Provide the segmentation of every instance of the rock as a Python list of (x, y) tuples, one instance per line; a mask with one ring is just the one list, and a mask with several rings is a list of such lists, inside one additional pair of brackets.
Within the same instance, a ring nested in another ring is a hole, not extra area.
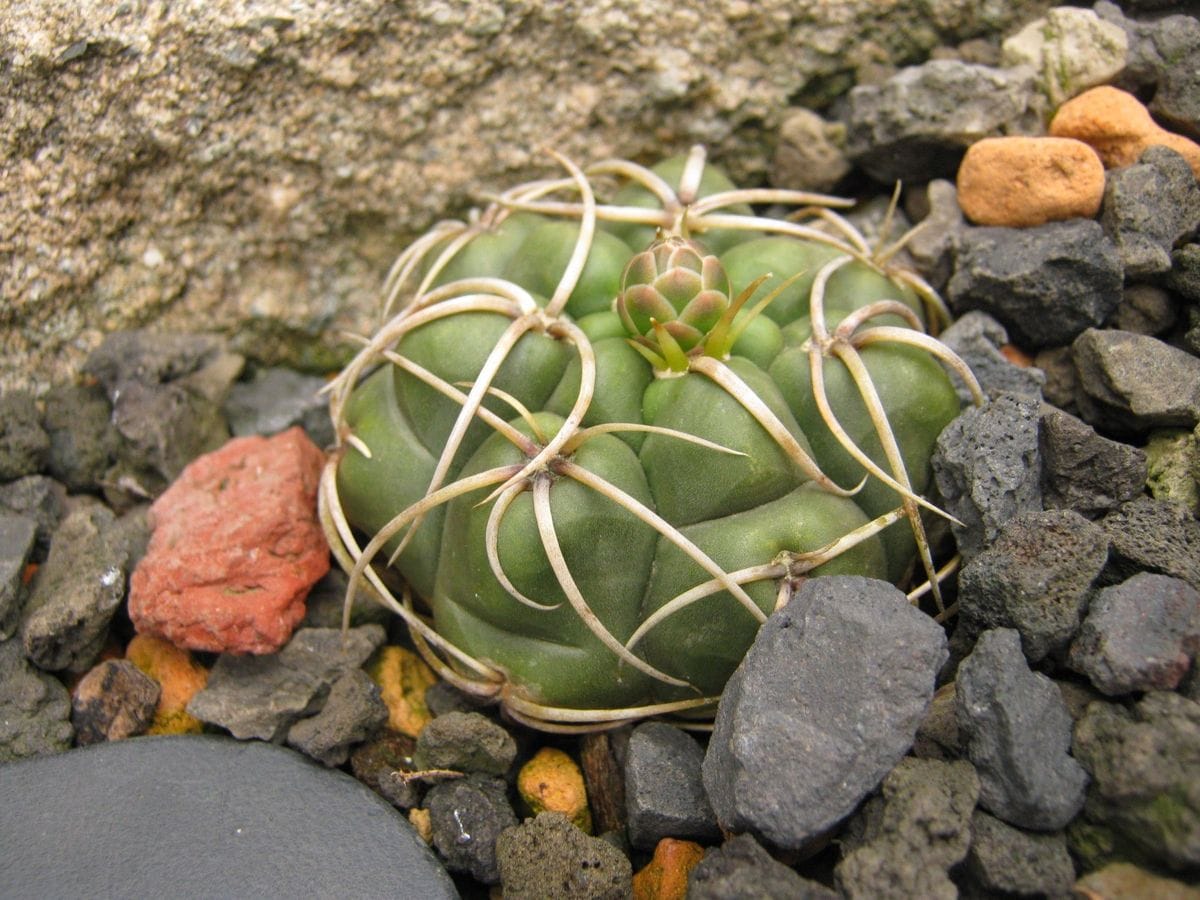
[(705, 751), (690, 735), (666, 723), (650, 722), (636, 726), (631, 735), (625, 763), (625, 792), (630, 843), (636, 848), (647, 850), (656, 846), (663, 838), (672, 837), (708, 843), (718, 842), (721, 833), (714, 813), (705, 792), (701, 772)]
[[(400, 814), (347, 775), (312, 765), (293, 751), (258, 742), (242, 743), (212, 736), (173, 736), (101, 743), (65, 754), (13, 764), (0, 779), (0, 843), (5, 849), (5, 866), (0, 875), (0, 893), (14, 897), (60, 897), (77, 895), (82, 884), (98, 897), (219, 896), (419, 897), (423, 900), (446, 900), (459, 896), (443, 869)], [(119, 811), (121, 827), (99, 827), (95, 818), (79, 811)]]
[(1021, 229), (986, 227), (965, 229), (958, 244), (954, 272), (947, 286), (948, 298), (958, 314), (978, 308), (998, 318), (1021, 347), (1031, 349), (1067, 344), (1087, 328), (1102, 325), (1119, 305), (1122, 294), (1122, 270), (1117, 249), (1097, 222), (1086, 218)]
[(1071, 648), (1068, 661), (1071, 668), (1087, 676), (1093, 685), (1107, 695), (1120, 695), (1135, 691), (1172, 690), (1179, 686), (1200, 649), (1200, 593), (1181, 579), (1141, 572), (1121, 584), (1102, 589), (1092, 601), (1087, 617)]
[(242, 357), (226, 352), (222, 343), (212, 336), (131, 331), (112, 334), (88, 357), (84, 370), (102, 384), (112, 405), (112, 424), (121, 437), (117, 461), (105, 476), (106, 484), (144, 500), (158, 495), (192, 460), (223, 445), (230, 434), (220, 407), (243, 364)]
[(1110, 171), (1103, 191), (1104, 203), (1101, 225), (1116, 245), (1127, 278), (1143, 278), (1168, 272), (1172, 266), (1171, 251), (1183, 239), (1193, 236), (1200, 225), (1200, 188), (1188, 163), (1179, 153), (1166, 146), (1149, 146), (1134, 164)]
[(539, 749), (530, 760), (521, 767), (517, 777), (517, 790), (523, 802), (535, 816), (543, 812), (556, 812), (565, 816), (573, 825), (586, 833), (592, 833), (592, 823), (582, 771), (569, 754), (555, 747), (546, 746)]
[(1105, 190), (1104, 167), (1095, 151), (1086, 144), (1072, 139), (1012, 136), (983, 139), (970, 146), (963, 159), (956, 178), (959, 204), (969, 219), (978, 226), (1029, 227), (1078, 217), (1089, 218), (1099, 213)]
[(949, 682), (938, 689), (935, 693), (928, 712), (920, 725), (912, 752), (913, 756), (923, 759), (950, 760), (963, 756), (964, 748), (957, 728), (955, 690), (954, 682)]
[(11, 637), (16, 627), (22, 610), (26, 567), (33, 550), (37, 524), (29, 517), (0, 512), (0, 642)]
[(306, 591), (329, 570), (329, 549), (316, 517), (316, 492), (324, 455), (296, 428), (272, 438), (250, 437), (234, 439), (219, 451), (196, 460), (151, 509), (155, 528), (148, 551), (131, 578), (129, 612), (137, 631), (164, 637), (182, 647), (215, 652), (270, 653), (282, 646), (303, 617)]
[(135, 635), (126, 648), (125, 657), (158, 684), (161, 690), (153, 721), (147, 734), (177, 734), (200, 733), (203, 726), (199, 719), (187, 713), (187, 706), (193, 697), (207, 685), (209, 671), (193, 659), (190, 653), (162, 639), (144, 635)]
[(1107, 561), (1109, 540), (1103, 529), (1070, 509), (1023, 513), (1005, 523), (995, 541), (965, 564), (960, 573), (960, 607), (963, 627), (976, 634), (994, 628), (1011, 628), (1018, 631), (1025, 656), (1033, 663), (1064, 652), (1078, 631), (1091, 594), (1093, 582), (1101, 575)]
[(1043, 832), (1063, 828), (1082, 808), (1089, 775), (1070, 754), (1072, 723), (1058, 688), (1046, 676), (1030, 671), (1021, 650), (1020, 636), (1015, 630), (1001, 628), (985, 632), (957, 672), (957, 702), (958, 724), (981, 782), (980, 806), (1010, 824)]
[(1087, 329), (1073, 342), (1072, 352), (1079, 378), (1076, 397), (1083, 419), (1096, 426), (1127, 434), (1160, 427), (1182, 427), (1192, 429), (1200, 419), (1200, 359), (1151, 337), (1112, 330)]
[[(69, 720), (71, 706), (69, 695), (58, 679), (31, 666), (26, 660), (19, 641), (14, 639), (0, 642), (0, 764), (29, 757), (60, 752), (69, 748), (74, 733)], [(11, 815), (13, 811), (9, 807), (5, 815)]]
[(688, 882), (688, 900), (834, 900), (839, 894), (819, 883), (803, 878), (794, 870), (777, 861), (747, 833), (729, 838), (721, 847), (709, 851), (691, 872)]
[(882, 809), (866, 836), (866, 842), (848, 851), (837, 867), (834, 874), (840, 891), (847, 897), (918, 896), (927, 897), (957, 897), (947, 871), (965, 858), (970, 838), (971, 813), (979, 796), (979, 780), (970, 764), (963, 761), (951, 763), (905, 758), (884, 780), (882, 788)]
[(831, 191), (851, 169), (842, 148), (845, 138), (845, 128), (839, 123), (829, 123), (816, 113), (804, 108), (791, 108), (779, 127), (778, 142), (770, 175), (771, 183), (776, 187), (796, 190)]
[(981, 810), (976, 810), (971, 821), (970, 849), (964, 869), (970, 884), (983, 896), (1031, 896), (1068, 897), (1076, 873), (1062, 832), (1049, 834), (1029, 832), (1016, 828)]
[(1002, 43), (1002, 58), (1004, 66), (1029, 66), (1040, 75), (1039, 87), (1047, 96), (1052, 106), (1056, 106), (1085, 89), (1108, 83), (1125, 68), (1129, 41), (1123, 28), (1100, 18), (1094, 11), (1069, 7), (1056, 7), (1047, 11), (1045, 17), (1032, 21)]
[(1196, 176), (1200, 178), (1200, 145), (1184, 137), (1165, 130), (1154, 121), (1146, 107), (1131, 94), (1111, 86), (1099, 86), (1091, 89), (1066, 102), (1058, 109), (1049, 125), (1049, 133), (1054, 136), (1075, 138), (1088, 144), (1096, 150), (1108, 169), (1134, 164), (1148, 147), (1159, 145), (1169, 147), (1184, 157)]
[[(302, 622), (304, 627), (340, 628), (343, 623), (346, 591), (349, 581), (346, 573), (339, 567), (334, 566), (310, 590), (305, 601), (305, 616)], [(374, 623), (386, 626), (395, 620), (395, 612), (378, 603), (364, 592), (359, 590), (355, 596), (349, 624), (356, 626)]]
[(1129, 502), (1108, 514), (1099, 522), (1110, 538), (1110, 555), (1106, 581), (1117, 583), (1143, 571), (1173, 576), (1188, 582), (1192, 587), (1200, 589), (1200, 524), (1183, 506), (1142, 497)]
[(1196, 889), (1183, 882), (1160, 876), (1127, 862), (1115, 862), (1099, 870), (1088, 873), (1075, 883), (1076, 895), (1110, 898), (1143, 898), (1147, 900), (1195, 900)]
[(687, 900), (689, 874), (705, 856), (705, 849), (698, 844), (688, 841), (664, 838), (656, 846), (651, 861), (633, 875), (632, 887), (635, 900)]
[(1164, 282), (1167, 287), (1193, 303), (1200, 302), (1200, 244), (1189, 243), (1171, 253), (1172, 270), (1164, 277)]
[(55, 531), (49, 557), (38, 573), (24, 611), (20, 628), (21, 641), (30, 660), (45, 670), (83, 672), (91, 666), (107, 637), (109, 624), (124, 598), (129, 550), (121, 536), (113, 513), (99, 504), (89, 504), (72, 511)]
[(187, 712), (202, 721), (226, 728), (237, 738), (273, 741), (281, 738), (295, 720), (316, 712), (327, 690), (344, 672), (359, 668), (384, 640), (383, 630), (377, 624), (351, 629), (344, 638), (338, 629), (301, 629), (278, 654), (258, 656), (221, 655), (213, 666), (206, 687), (187, 704)]
[(382, 648), (369, 664), (368, 672), (380, 688), (382, 698), (389, 710), (388, 726), (395, 731), (415, 738), (434, 717), (425, 701), (426, 691), (437, 682), (437, 677), (425, 662), (413, 651), (396, 645), (389, 645)]
[(627, 823), (623, 763), (631, 730), (627, 725), (619, 729), (589, 733), (582, 736), (579, 745), (579, 759), (588, 793), (595, 831), (602, 833), (626, 834)]
[(632, 867), (626, 855), (602, 839), (588, 836), (570, 824), (566, 817), (558, 813), (546, 812), (504, 831), (496, 843), (504, 896), (510, 900), (531, 900), (541, 898), (616, 900), (630, 896), (632, 888)]
[(41, 425), (37, 408), (32, 395), (25, 391), (0, 392), (0, 482), (11, 481), (24, 476), (40, 473), (45, 463), (50, 447), (50, 440)]
[(1146, 488), (1156, 500), (1172, 502), (1185, 506), (1194, 515), (1200, 511), (1200, 488), (1194, 475), (1200, 468), (1200, 455), (1195, 432), (1181, 429), (1158, 429), (1149, 434), (1145, 449), (1147, 464)]
[(1039, 477), (1038, 417), (1039, 399), (1029, 395), (1002, 393), (984, 406), (968, 408), (945, 428), (936, 443), (932, 463), (936, 483), (943, 500), (943, 507), (963, 524), (952, 526), (960, 551), (966, 559), (976, 554), (995, 538), (1004, 522), (1023, 512), (1039, 510), (1041, 506), (1041, 491)]
[(15, 514), (28, 516), (37, 523), (35, 556), (39, 559), (44, 559), (49, 549), (53, 533), (67, 513), (66, 490), (62, 484), (48, 477), (33, 474), (7, 484), (0, 484), (0, 509)]
[(515, 759), (517, 751), (516, 742), (508, 731), (483, 714), (451, 712), (434, 719), (422, 729), (417, 739), (414, 761), (420, 769), (443, 769), (499, 776), (505, 775)]
[(100, 488), (118, 450), (120, 437), (111, 422), (111, 406), (102, 387), (97, 384), (71, 384), (54, 387), (45, 395), (42, 422), (50, 442), (46, 463), (46, 471), (73, 492), (95, 491)]
[(341, 766), (349, 757), (351, 747), (366, 740), (387, 721), (387, 709), (380, 697), (378, 688), (365, 672), (355, 669), (346, 672), (333, 683), (321, 711), (292, 725), (287, 732), (287, 744), (329, 767)]
[[(1000, 349), (1008, 345), (1008, 334), (1002, 325), (988, 314), (978, 311), (971, 311), (959, 318), (938, 337), (969, 365), (987, 398), (1005, 392), (1040, 396), (1045, 377), (1041, 370), (1033, 366), (1021, 366), (1012, 362)], [(971, 402), (971, 392), (956, 381), (956, 388), (963, 404)]]
[(1087, 821), (1104, 823), (1138, 851), (1168, 869), (1183, 870), (1200, 865), (1200, 801), (1195, 773), (1200, 770), (1200, 704), (1170, 692), (1151, 692), (1130, 709), (1115, 704), (1093, 703), (1075, 729), (1073, 752), (1092, 776), (1085, 811)]
[(408, 810), (418, 806), (424, 793), (422, 780), (405, 777), (415, 771), (412, 759), (416, 741), (408, 736), (385, 729), (353, 749), (349, 758), (351, 769), (355, 777), (399, 809)]
[(504, 830), (517, 825), (517, 819), (507, 799), (503, 780), (475, 774), (434, 785), (428, 792), (422, 806), (429, 811), (433, 844), (449, 871), (468, 874), (484, 884), (497, 884), (500, 880), (497, 840)]
[(945, 633), (929, 618), (907, 603), (899, 591), (883, 582), (849, 576), (810, 578), (790, 604), (770, 617), (724, 691), (702, 770), (704, 785), (722, 828), (750, 832), (781, 848), (800, 848), (846, 817), (908, 751), (933, 694), (935, 674), (947, 657)]
[(1031, 74), (1023, 70), (1006, 70), (948, 60), (934, 60), (918, 66), (907, 67), (881, 85), (859, 85), (849, 91), (846, 116), (846, 154), (874, 178), (887, 184), (896, 180), (920, 182), (939, 177), (952, 178), (966, 147), (982, 138), (1004, 134), (1037, 133), (1040, 105)]
[[(911, 217), (920, 220), (918, 227), (911, 233), (905, 247), (916, 269), (936, 290), (943, 290), (951, 274), (953, 263), (953, 249), (959, 234), (965, 226), (963, 215), (957, 201), (957, 192), (952, 182), (944, 179), (933, 179), (924, 188), (924, 198), (910, 193), (908, 197), (916, 199), (909, 206)], [(913, 207), (919, 205), (925, 207), (919, 216), (913, 214)]]
[(1071, 352), (1069, 347), (1044, 348), (1034, 355), (1034, 365), (1046, 375), (1046, 382), (1043, 388), (1043, 396), (1047, 402), (1069, 413), (1076, 413), (1075, 396), (1077, 377), (1071, 357)]
[(9, 212), (5, 235), (17, 235), (7, 282), (6, 343), (0, 358), (0, 386), (64, 384), (104, 333), (153, 320), (161, 329), (219, 331), (258, 361), (322, 372), (337, 370), (351, 349), (340, 335), (374, 328), (380, 277), (400, 244), (452, 209), (457, 216), (484, 190), (498, 191), (531, 177), (559, 177), (540, 147), (547, 140), (582, 165), (616, 154), (644, 161), (678, 153), (702, 141), (740, 184), (761, 183), (770, 163), (775, 134), (789, 106), (826, 109), (870, 62), (897, 63), (923, 58), (935, 43), (995, 37), (1030, 14), (1024, 4), (986, 8), (961, 0), (935, 7), (913, 0), (880, 6), (873, 0), (844, 0), (797, 9), (787, 0), (736, 4), (720, 15), (698, 0), (628, 6), (611, 0), (550, 10), (538, 5), (421, 3), (408, 9), (387, 0), (368, 0), (352, 9), (331, 0), (264, 11), (235, 1), (99, 17), (91, 5), (30, 0), (31, 5), (5, 6), (0, 24), (9, 64), (0, 94), (10, 140), (0, 154)]
[(1093, 428), (1074, 416), (1052, 406), (1042, 405), (1039, 423), (1039, 448), (1042, 467), (1041, 478), (1042, 498), (1045, 509), (1069, 509), (1089, 518), (1095, 518), (1141, 495), (1147, 476), (1147, 461), (1145, 451), (1098, 435)]
[(333, 446), (334, 436), (326, 398), (320, 393), (327, 383), (323, 377), (301, 374), (291, 369), (275, 367), (259, 370), (251, 380), (234, 384), (224, 405), (224, 411), (234, 436), (257, 435), (269, 436), (285, 431), (294, 426), (300, 426), (318, 447)]
[(1119, 330), (1154, 336), (1161, 335), (1169, 331), (1177, 320), (1176, 310), (1168, 292), (1157, 286), (1146, 284), (1128, 285), (1124, 290), (1122, 300), (1110, 321), (1111, 326)]
[(72, 697), (71, 721), (76, 733), (76, 741), (80, 746), (111, 740), (121, 740), (146, 733), (153, 721), (161, 690), (158, 684), (132, 663), (125, 660), (105, 660), (87, 672), (75, 687)]
[(1200, 63), (1200, 24), (1194, 16), (1179, 15), (1166, 17), (1158, 23), (1163, 44), (1174, 44), (1167, 51), (1154, 93), (1148, 108), (1153, 115), (1172, 129), (1195, 140), (1200, 140), (1200, 103), (1197, 99), (1197, 88), (1200, 84), (1197, 74)]

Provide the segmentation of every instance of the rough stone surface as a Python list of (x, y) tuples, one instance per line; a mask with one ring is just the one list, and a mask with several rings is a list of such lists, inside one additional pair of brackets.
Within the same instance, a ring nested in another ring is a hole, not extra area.
[(1052, 105), (1056, 105), (1088, 88), (1107, 83), (1125, 68), (1129, 38), (1120, 26), (1104, 20), (1091, 10), (1063, 6), (1048, 10), (1044, 18), (1036, 19), (1015, 34), (1005, 39), (1002, 45), (1002, 61), (1007, 66), (1030, 66), (1039, 76), (1038, 86), (1047, 96)]
[(771, 183), (776, 187), (799, 190), (826, 191), (832, 190), (851, 168), (842, 148), (845, 138), (845, 127), (839, 123), (828, 122), (816, 113), (806, 109), (791, 109), (780, 125), (778, 142), (770, 175)]
[(331, 446), (334, 440), (327, 399), (319, 393), (327, 383), (324, 378), (302, 374), (291, 369), (275, 367), (259, 370), (250, 380), (233, 384), (223, 409), (233, 434), (237, 436), (257, 434), (266, 436), (276, 434), (297, 425), (301, 426), (318, 447)]
[(906, 758), (883, 781), (881, 806), (864, 835), (865, 843), (850, 850), (834, 870), (838, 887), (845, 896), (857, 898), (902, 896), (957, 897), (947, 871), (965, 858), (970, 837), (971, 813), (979, 796), (979, 780), (970, 764), (962, 760), (952, 763)]
[(18, 759), (59, 752), (69, 748), (74, 732), (69, 720), (71, 708), (70, 698), (65, 688), (58, 679), (33, 667), (26, 659), (19, 641), (14, 639), (0, 642), (0, 764)]
[(181, 7), (116, 6), (100, 1), (21, 0), (0, 15), (0, 49), (8, 62), (0, 102), (6, 110), (6, 139), (0, 147), (0, 188), (8, 201), (0, 245), (8, 255), (5, 308), (0, 319), (0, 385), (63, 383), (106, 332), (158, 319), (165, 329), (223, 331), (260, 359), (334, 369), (339, 331), (364, 332), (374, 321), (378, 283), (398, 248), (448, 211), (461, 214), (472, 196), (553, 171), (541, 148), (548, 143), (585, 163), (616, 155), (647, 161), (705, 142), (741, 183), (759, 183), (770, 164), (772, 138), (789, 105), (823, 108), (875, 64), (920, 58), (941, 43), (997, 34), (1051, 5), (1045, 0), (981, 7), (972, 0), (878, 4), (874, 1), (729, 3), (717, 10), (700, 2), (472, 3), (313, 0), (277, 7), (236, 0)]
[[(1040, 396), (1045, 379), (1044, 372), (1033, 366), (1023, 366), (1013, 363), (1000, 349), (1008, 344), (1008, 332), (999, 322), (984, 312), (973, 311), (965, 314), (939, 335), (940, 340), (956, 352), (970, 367), (985, 395), (991, 398), (1003, 392)], [(956, 388), (962, 401), (966, 403), (972, 400), (970, 390), (956, 381)]]
[(1200, 704), (1170, 692), (1151, 692), (1130, 709), (1115, 704), (1093, 703), (1075, 730), (1073, 752), (1092, 775), (1084, 818), (1115, 829), (1120, 839), (1159, 865), (1178, 870), (1200, 865), (1200, 781), (1195, 777), (1200, 768)]
[(289, 727), (286, 743), (329, 767), (341, 766), (349, 758), (351, 746), (365, 740), (386, 723), (388, 711), (380, 696), (378, 688), (366, 673), (359, 669), (353, 669), (340, 676), (331, 686), (325, 704), (317, 715), (302, 720)]
[(798, 848), (847, 816), (909, 749), (932, 696), (935, 674), (947, 657), (945, 633), (932, 620), (907, 603), (900, 592), (886, 583), (852, 576), (809, 579), (789, 605), (771, 616), (725, 689), (703, 766), (703, 781), (719, 823), (727, 830), (751, 832), (780, 848)]
[(1026, 658), (1033, 662), (1064, 652), (1079, 629), (1091, 595), (1093, 582), (1101, 575), (1107, 561), (1109, 540), (1103, 529), (1070, 509), (1023, 513), (1004, 524), (996, 540), (964, 566), (960, 574), (960, 608), (963, 626), (976, 634), (991, 628), (1012, 628), (1018, 631)]
[(241, 656), (222, 654), (213, 667), (205, 689), (196, 694), (186, 707), (188, 712), (203, 721), (224, 727), (239, 739), (278, 740), (297, 719), (316, 712), (327, 690), (344, 672), (359, 668), (382, 643), (385, 636), (380, 625), (368, 625), (349, 630), (344, 640), (340, 629), (301, 629), (279, 653), (262, 656)]
[(1075, 138), (1089, 144), (1097, 151), (1108, 169), (1134, 164), (1148, 147), (1159, 145), (1173, 149), (1185, 158), (1195, 174), (1200, 178), (1200, 146), (1187, 138), (1164, 129), (1155, 122), (1146, 108), (1134, 95), (1111, 86), (1100, 86), (1091, 89), (1068, 101), (1059, 108), (1049, 126), (1049, 133), (1054, 136)]
[(1116, 246), (1106, 237), (1100, 224), (1087, 218), (1021, 229), (986, 227), (965, 229), (958, 244), (955, 269), (946, 290), (956, 313), (979, 308), (1000, 320), (1020, 346), (1031, 349), (1067, 344), (1088, 327), (1101, 325), (1117, 307), (1122, 297), (1122, 270)]
[(33, 395), (23, 390), (11, 390), (0, 394), (0, 481), (10, 481), (28, 475), (39, 473), (44, 465), (50, 446), (50, 440), (40, 422)]
[(984, 896), (1029, 896), (1068, 897), (1076, 873), (1062, 832), (1049, 834), (1029, 832), (1016, 828), (981, 810), (976, 810), (971, 821), (970, 847), (965, 868), (969, 883)]
[(1174, 250), (1171, 255), (1172, 269), (1164, 278), (1165, 286), (1193, 303), (1200, 302), (1200, 244), (1192, 242)]
[[(957, 200), (957, 192), (952, 182), (945, 179), (934, 179), (924, 187), (923, 196), (918, 195), (907, 205), (913, 218), (920, 218), (919, 228), (911, 236), (905, 247), (914, 266), (927, 281), (939, 291), (944, 289), (953, 269), (953, 250), (959, 234), (966, 225)], [(913, 207), (920, 207), (920, 215), (913, 215)]]
[(518, 826), (506, 829), (497, 841), (497, 853), (500, 858), (500, 875), (504, 896), (510, 900), (531, 900), (541, 898), (620, 900), (632, 894), (632, 868), (627, 855), (602, 839), (590, 837), (575, 827), (560, 813), (544, 812)]
[(417, 739), (414, 761), (419, 768), (445, 769), (499, 776), (503, 776), (514, 762), (517, 751), (516, 743), (508, 731), (483, 714), (472, 712), (451, 712), (434, 719), (422, 729)]
[(1108, 514), (1099, 522), (1110, 538), (1110, 557), (1105, 579), (1115, 584), (1141, 571), (1153, 572), (1183, 579), (1195, 588), (1200, 589), (1200, 523), (1186, 508), (1176, 504), (1143, 497), (1133, 500)]
[(105, 660), (93, 668), (80, 680), (73, 693), (71, 719), (78, 745), (86, 745), (108, 740), (119, 740), (146, 733), (153, 721), (155, 710), (161, 694), (160, 686), (131, 662), (124, 660)]
[(1112, 327), (1125, 331), (1154, 336), (1163, 334), (1169, 331), (1179, 318), (1174, 304), (1169, 293), (1161, 287), (1148, 284), (1126, 285), (1121, 303), (1110, 320)]
[(371, 788), (399, 809), (407, 810), (419, 805), (424, 792), (424, 786), (419, 779), (408, 779), (403, 776), (415, 770), (411, 759), (416, 740), (385, 728), (374, 737), (367, 740), (354, 749), (349, 758), (351, 770), (356, 778)]
[(1138, 691), (1175, 689), (1183, 679), (1200, 649), (1200, 593), (1181, 579), (1141, 572), (1121, 584), (1103, 588), (1091, 602), (1087, 617), (1071, 647), (1069, 662), (1072, 668), (1086, 675), (1095, 687), (1107, 695), (1118, 695)]
[(36, 522), (36, 556), (44, 558), (49, 549), (53, 533), (67, 512), (66, 489), (62, 484), (49, 477), (38, 475), (31, 475), (0, 486), (0, 508), (14, 514), (27, 516)]
[(1158, 500), (1174, 502), (1186, 507), (1194, 514), (1200, 511), (1200, 488), (1194, 475), (1200, 471), (1200, 453), (1195, 432), (1182, 429), (1159, 429), (1150, 433), (1145, 449), (1147, 464), (1146, 486), (1152, 497)]
[(72, 492), (93, 491), (101, 486), (116, 454), (120, 437), (111, 422), (112, 408), (100, 384), (70, 384), (54, 387), (45, 395), (42, 422), (50, 441), (46, 467), (47, 472), (62, 483)]
[(1083, 419), (1091, 424), (1121, 433), (1136, 432), (1159, 427), (1194, 427), (1200, 419), (1200, 359), (1152, 337), (1113, 330), (1087, 329), (1072, 343), (1072, 353), (1079, 376), (1076, 398)]
[(970, 407), (945, 428), (936, 443), (932, 464), (937, 486), (947, 510), (963, 524), (952, 525), (960, 552), (967, 558), (975, 555), (997, 536), (1003, 524), (1020, 513), (1041, 509), (1041, 490), (1039, 477), (1038, 414), (1040, 402), (1036, 396), (1003, 392), (983, 407)]
[(669, 837), (712, 843), (720, 839), (720, 830), (704, 789), (701, 773), (705, 750), (686, 732), (665, 723), (651, 722), (637, 726), (632, 732), (625, 761), (625, 789), (629, 840), (634, 847), (645, 850), (653, 849), (662, 838)]
[(304, 595), (329, 569), (329, 550), (316, 518), (316, 491), (324, 455), (296, 428), (272, 438), (250, 437), (234, 439), (219, 451), (200, 458), (153, 506), (154, 531), (148, 551), (131, 578), (129, 613), (137, 629), (195, 650), (269, 654), (281, 647), (304, 616)]
[(517, 819), (507, 798), (504, 780), (477, 774), (436, 784), (427, 792), (422, 808), (429, 810), (433, 845), (449, 871), (468, 874), (484, 884), (497, 884), (501, 878), (498, 863), (497, 840), (506, 829), (517, 825)]
[(1183, 239), (1193, 236), (1200, 225), (1200, 189), (1196, 182), (1196, 176), (1181, 155), (1168, 147), (1152, 146), (1144, 151), (1135, 164), (1109, 172), (1103, 192), (1104, 198), (1101, 225), (1116, 245), (1127, 278), (1143, 278), (1168, 272), (1172, 267), (1171, 252)]
[(37, 524), (28, 517), (0, 512), (0, 640), (7, 640), (12, 634), (17, 624), (23, 602), (23, 584), (25, 569), (33, 550)]
[(687, 897), (691, 900), (834, 900), (839, 896), (836, 891), (801, 876), (794, 870), (776, 860), (748, 834), (733, 836), (721, 846), (709, 851), (689, 875)]
[(1082, 808), (1089, 775), (1069, 753), (1073, 725), (1059, 689), (1045, 676), (1030, 670), (1022, 653), (1020, 635), (1013, 629), (996, 629), (983, 633), (970, 656), (960, 665), (957, 680), (958, 725), (965, 738), (969, 756), (981, 781), (980, 806), (1008, 823), (1040, 831), (1054, 831), (1066, 825)]
[(20, 635), (27, 657), (41, 668), (52, 671), (84, 672), (92, 665), (107, 637), (109, 624), (125, 596), (129, 548), (122, 536), (113, 512), (94, 502), (69, 513), (55, 532), (49, 557), (36, 578), (22, 617)]
[(1039, 118), (1040, 104), (1031, 72), (1024, 70), (1005, 70), (953, 60), (933, 60), (918, 66), (907, 67), (881, 85), (860, 85), (849, 91), (846, 116), (848, 156), (877, 180), (889, 183), (898, 180), (923, 181), (938, 177), (952, 177), (967, 146), (982, 138), (999, 135), (1037, 133), (1040, 129)]
[(978, 226), (1029, 227), (1077, 217), (1090, 218), (1099, 212), (1105, 189), (1105, 177), (1103, 165), (1094, 150), (1083, 142), (1061, 138), (1012, 136), (982, 139), (967, 150), (957, 174), (958, 203), (969, 219)]
[(1042, 467), (1041, 480), (1043, 505), (1048, 509), (1069, 509), (1089, 518), (1095, 518), (1141, 495), (1147, 476), (1147, 460), (1144, 450), (1097, 435), (1094, 428), (1074, 416), (1048, 404), (1042, 406), (1039, 423), (1039, 445)]

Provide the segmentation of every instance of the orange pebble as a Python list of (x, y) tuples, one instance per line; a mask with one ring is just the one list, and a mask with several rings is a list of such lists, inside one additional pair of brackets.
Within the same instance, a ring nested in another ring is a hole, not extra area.
[(1076, 138), (1092, 146), (1109, 169), (1133, 164), (1149, 146), (1159, 145), (1167, 146), (1184, 156), (1196, 176), (1200, 179), (1200, 146), (1187, 138), (1164, 129), (1155, 122), (1146, 108), (1134, 95), (1110, 86), (1102, 86), (1086, 91), (1061, 106), (1050, 123), (1049, 132), (1052, 136)]
[(161, 685), (161, 694), (153, 722), (147, 734), (176, 734), (199, 733), (202, 729), (202, 723), (186, 711), (187, 704), (207, 683), (208, 671), (193, 659), (190, 653), (161, 638), (147, 635), (136, 635), (125, 649), (125, 657), (142, 671)]
[(517, 781), (518, 791), (535, 815), (544, 811), (558, 812), (563, 814), (577, 827), (586, 833), (591, 833), (592, 825), (584, 781), (580, 768), (568, 754), (555, 748), (543, 747), (520, 769)]
[(967, 217), (980, 226), (1028, 227), (1078, 217), (1092, 217), (1099, 211), (1105, 188), (1104, 167), (1098, 155), (1089, 145), (1078, 140), (1062, 138), (999, 137), (980, 140), (969, 148), (961, 164), (957, 178), (958, 203)]
[(381, 696), (389, 711), (388, 726), (393, 730), (411, 737), (417, 737), (421, 730), (433, 717), (425, 702), (424, 695), (426, 690), (436, 682), (436, 676), (418, 655), (407, 649), (399, 646), (390, 645), (382, 647), (366, 670), (380, 688)]
[(652, 860), (633, 877), (633, 895), (636, 900), (683, 900), (687, 896), (688, 878), (691, 871), (700, 861), (706, 853), (701, 846), (693, 842), (664, 837), (657, 845)]

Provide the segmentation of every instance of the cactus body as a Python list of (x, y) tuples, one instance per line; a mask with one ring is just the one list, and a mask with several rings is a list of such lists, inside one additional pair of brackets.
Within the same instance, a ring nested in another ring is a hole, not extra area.
[[(923, 330), (932, 293), (874, 263), (851, 229), (829, 235), (808, 225), (757, 218), (746, 202), (790, 202), (779, 192), (739, 192), (695, 154), (648, 171), (628, 163), (605, 163), (586, 175), (564, 160), (571, 178), (510, 191), (477, 224), (442, 226), (402, 257), (389, 284), (384, 324), (334, 386), (332, 409), (341, 440), (322, 485), (323, 516), (337, 555), (355, 578), (409, 621), (416, 642), (451, 681), (504, 702), (513, 715), (545, 727), (584, 727), (661, 711), (709, 710), (764, 619), (809, 575), (848, 572), (898, 580), (915, 568), (934, 574), (919, 515), (934, 440), (959, 406), (942, 362), (963, 367)], [(628, 181), (605, 205), (594, 200), (592, 180), (610, 173)], [(396, 575), (427, 603), (432, 617), (422, 617)]]

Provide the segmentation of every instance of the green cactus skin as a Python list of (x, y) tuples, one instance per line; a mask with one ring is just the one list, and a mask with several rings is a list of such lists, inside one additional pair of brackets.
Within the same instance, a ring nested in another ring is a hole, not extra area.
[[(756, 217), (749, 202), (814, 202), (810, 196), (737, 190), (695, 152), (649, 172), (626, 162), (596, 168), (629, 180), (606, 206), (593, 203), (590, 178), (565, 161), (571, 179), (511, 191), (475, 225), (444, 226), (399, 261), (385, 307), (388, 321), (335, 383), (331, 407), (341, 440), (322, 481), (322, 515), (336, 555), (352, 575), (351, 595), (364, 587), (407, 619), (419, 648), (454, 684), (503, 702), (512, 716), (549, 729), (584, 728), (665, 711), (708, 713), (766, 617), (812, 574), (854, 573), (898, 581), (917, 565), (934, 574), (919, 515), (934, 441), (960, 405), (943, 363), (974, 384), (966, 368), (923, 330), (932, 292), (872, 261), (852, 231), (840, 236)], [(432, 623), (416, 614), (409, 588), (429, 604)]]

